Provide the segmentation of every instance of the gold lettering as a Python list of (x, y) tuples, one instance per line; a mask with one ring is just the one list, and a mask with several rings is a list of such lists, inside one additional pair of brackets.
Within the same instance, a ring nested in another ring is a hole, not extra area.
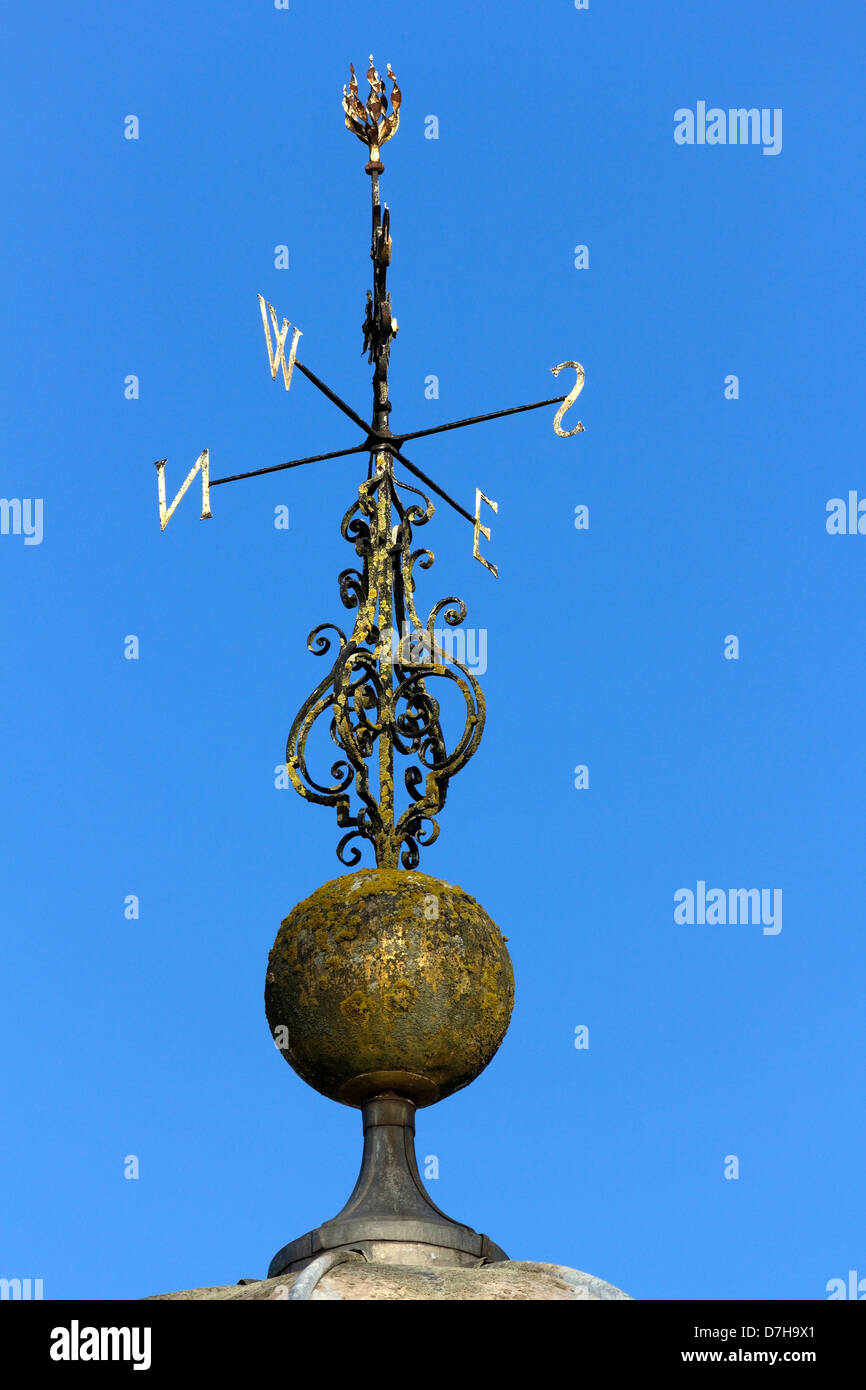
[(476, 488), (476, 495), (473, 552), (473, 556), (497, 577), (498, 573), (497, 567), (489, 562), (479, 551), (479, 536), (482, 535), (488, 542), (491, 537), (490, 528), (481, 524), (480, 513), (481, 502), (485, 503), (492, 509), (494, 513), (498, 513), (498, 503), (486, 497), (479, 488)]
[[(287, 363), (284, 350), (287, 333), (291, 325), (287, 318), (283, 319), (282, 328), (278, 330), (276, 313), (273, 307), (258, 295), (265, 335), (272, 379), (276, 380), (278, 370), (281, 366), (286, 390), (290, 388), (298, 341), (302, 335), (301, 331), (295, 327)], [(276, 345), (276, 352), (272, 345), (266, 310), (269, 311)]]
[(555, 377), (565, 368), (571, 368), (575, 370), (577, 375), (576, 383), (572, 390), (561, 404), (555, 416), (553, 427), (557, 435), (564, 438), (569, 437), (579, 432), (584, 432), (584, 426), (579, 421), (573, 429), (566, 431), (562, 429), (561, 424), (563, 417), (577, 398), (583, 388), (585, 377), (584, 368), (578, 362), (564, 362), (551, 369), (552, 373)]
[(204, 449), (174, 498), (170, 506), (166, 507), (165, 470), (167, 460), (158, 461), (155, 465), (158, 471), (158, 497), (161, 530), (164, 530), (181, 500), (197, 473), (201, 470), (202, 480), (202, 506), (201, 519), (212, 519), (209, 501), (209, 450)]

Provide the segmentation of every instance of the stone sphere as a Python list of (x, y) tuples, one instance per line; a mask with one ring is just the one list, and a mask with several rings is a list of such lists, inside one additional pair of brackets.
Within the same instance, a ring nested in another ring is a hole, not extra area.
[(362, 869), (327, 882), (294, 908), (282, 923), (270, 954), (265, 993), (266, 1012), (274, 1040), (296, 1072), (310, 1085), (330, 1098), (358, 1107), (368, 1098), (388, 1089), (407, 1097), (419, 1106), (430, 1105), (470, 1083), (490, 1062), (506, 1033), (513, 1005), (514, 987), (511, 962), (502, 933), (480, 905), (464, 890), (414, 870)]

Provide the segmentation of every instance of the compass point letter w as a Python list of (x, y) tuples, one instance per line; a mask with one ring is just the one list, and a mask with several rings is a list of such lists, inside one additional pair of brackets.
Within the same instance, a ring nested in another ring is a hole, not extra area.
[[(282, 327), (278, 329), (276, 310), (258, 294), (272, 378), (276, 380), (278, 370), (281, 366), (286, 390), (290, 388), (298, 341), (302, 335), (301, 331), (295, 327), (287, 363), (284, 350), (287, 333), (291, 325), (287, 319), (283, 318)], [(268, 322), (269, 311), (276, 349), (272, 345)]]

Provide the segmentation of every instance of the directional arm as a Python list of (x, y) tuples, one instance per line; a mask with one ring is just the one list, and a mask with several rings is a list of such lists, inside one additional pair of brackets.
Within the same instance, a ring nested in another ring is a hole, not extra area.
[(391, 452), (393, 457), (440, 496), (444, 500), (457, 512), (475, 525), (475, 518), (453, 499), (427, 475), (403, 455), (401, 451), (391, 444)]
[(370, 433), (370, 425), (347, 404), (309, 369), (296, 359), (295, 366), (334, 404), (366, 433)]
[(529, 404), (509, 408), (483, 415), (468, 418), (418, 431), (402, 434), (395, 437), (401, 445), (407, 441), (439, 433), (461, 428), (475, 424), (560, 403), (566, 400), (567, 396), (563, 395), (558, 397), (544, 400)]
[(247, 472), (210, 480), (211, 487), (225, 483), (276, 472), (320, 461), (366, 452), (368, 446), (365, 442), (353, 447), (312, 456), (305, 457)]

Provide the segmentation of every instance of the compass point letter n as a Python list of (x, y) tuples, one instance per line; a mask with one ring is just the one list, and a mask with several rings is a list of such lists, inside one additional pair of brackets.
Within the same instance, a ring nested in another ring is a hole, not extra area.
[(498, 514), (498, 503), (486, 497), (482, 492), (480, 488), (476, 488), (476, 495), (474, 533), (473, 556), (497, 577), (498, 573), (497, 567), (489, 562), (479, 551), (479, 536), (483, 535), (485, 539), (489, 541), (491, 537), (491, 529), (481, 523), (480, 511), (481, 503), (486, 503), (494, 512)]
[[(302, 335), (301, 331), (295, 327), (287, 363), (284, 351), (287, 333), (291, 325), (287, 319), (283, 319), (282, 328), (278, 328), (276, 311), (262, 296), (258, 295), (264, 329), (272, 379), (276, 380), (278, 370), (281, 366), (286, 390), (290, 388), (298, 341)], [(276, 351), (272, 345), (268, 321), (269, 312), (274, 334)]]
[(209, 500), (209, 452), (207, 448), (202, 451), (170, 505), (166, 507), (165, 469), (167, 460), (157, 461), (155, 465), (158, 471), (158, 493), (160, 524), (162, 530), (164, 531), (176, 508), (198, 472), (201, 470), (202, 484), (202, 506), (201, 519), (212, 519)]

